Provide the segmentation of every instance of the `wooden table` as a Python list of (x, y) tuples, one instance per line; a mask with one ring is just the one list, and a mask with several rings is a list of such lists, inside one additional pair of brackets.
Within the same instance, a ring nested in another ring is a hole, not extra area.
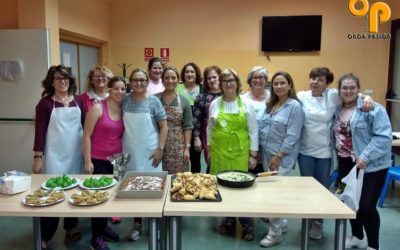
[[(158, 249), (157, 233), (158, 225), (158, 221), (163, 217), (163, 209), (166, 195), (165, 191), (162, 199), (117, 199), (115, 191), (118, 185), (106, 190), (111, 194), (110, 199), (104, 203), (92, 206), (76, 206), (69, 203), (68, 200), (73, 193), (82, 191), (79, 187), (66, 191), (66, 200), (58, 204), (45, 207), (29, 207), (24, 205), (21, 201), (27, 194), (39, 189), (43, 182), (54, 175), (32, 175), (32, 180), (31, 191), (9, 196), (0, 194), (0, 216), (33, 217), (33, 221), (35, 244), (35, 249), (41, 249), (40, 221), (40, 217), (148, 217), (150, 221), (149, 249)], [(82, 180), (89, 177), (88, 175), (72, 175)], [(169, 185), (167, 181), (166, 185)]]
[(346, 219), (354, 219), (357, 215), (312, 177), (288, 177), (275, 176), (271, 177), (261, 177), (257, 178), (255, 185), (249, 188), (237, 189), (227, 188), (219, 185), (219, 190), (222, 197), (222, 202), (171, 202), (169, 193), (166, 201), (163, 214), (170, 217), (170, 232), (169, 249), (181, 249), (181, 238), (180, 217), (182, 216), (243, 217), (251, 217), (258, 218), (262, 217), (283, 218), (302, 218), (302, 249), (308, 249), (308, 219), (315, 218), (332, 218), (336, 219), (335, 233), (335, 249), (344, 249), (345, 235)]

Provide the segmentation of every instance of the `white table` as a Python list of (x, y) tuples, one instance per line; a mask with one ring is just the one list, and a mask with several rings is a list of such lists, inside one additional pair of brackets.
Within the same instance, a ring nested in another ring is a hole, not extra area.
[[(33, 221), (35, 244), (35, 249), (41, 249), (40, 221), (40, 217), (148, 217), (150, 222), (149, 249), (158, 249), (158, 242), (157, 238), (158, 222), (162, 220), (166, 191), (161, 199), (117, 199), (115, 190), (118, 184), (107, 190), (111, 195), (110, 199), (104, 203), (92, 206), (76, 206), (69, 203), (68, 200), (72, 194), (82, 191), (79, 187), (66, 191), (66, 199), (61, 203), (45, 207), (28, 207), (21, 203), (22, 199), (28, 194), (40, 188), (41, 184), (46, 180), (55, 175), (32, 175), (32, 180), (31, 191), (9, 196), (0, 194), (0, 216), (33, 217)], [(82, 180), (89, 177), (89, 175), (71, 175)], [(165, 185), (169, 186), (168, 181)], [(163, 245), (162, 241), (160, 244)]]
[(170, 238), (169, 242), (170, 250), (182, 249), (181, 238), (180, 217), (184, 216), (239, 217), (251, 217), (258, 218), (262, 217), (283, 218), (302, 218), (302, 249), (308, 249), (308, 219), (315, 218), (332, 218), (336, 219), (335, 233), (335, 249), (344, 249), (346, 219), (354, 219), (357, 215), (338, 199), (328, 190), (311, 177), (288, 177), (274, 176), (272, 177), (260, 177), (256, 179), (256, 183), (252, 187), (240, 189), (227, 188), (219, 185), (219, 190), (222, 197), (222, 202), (176, 202), (170, 201), (170, 193), (167, 198), (164, 209), (164, 216), (170, 216)]

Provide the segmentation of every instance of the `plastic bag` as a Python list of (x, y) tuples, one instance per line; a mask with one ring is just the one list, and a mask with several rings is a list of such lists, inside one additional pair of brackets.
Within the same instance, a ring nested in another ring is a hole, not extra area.
[(342, 194), (339, 195), (340, 200), (341, 200), (351, 209), (356, 212), (358, 211), (359, 207), (359, 203), (361, 195), (362, 190), (364, 173), (364, 169), (360, 169), (357, 177), (357, 168), (358, 167), (354, 166), (347, 176), (345, 176), (342, 180), (342, 182), (346, 184), (345, 188)]

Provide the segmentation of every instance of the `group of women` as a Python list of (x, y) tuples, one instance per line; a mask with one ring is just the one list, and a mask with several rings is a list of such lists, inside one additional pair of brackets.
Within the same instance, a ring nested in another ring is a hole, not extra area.
[[(334, 157), (338, 155), (340, 177), (345, 176), (354, 165), (366, 170), (359, 211), (355, 220), (351, 220), (352, 234), (346, 241), (346, 246), (379, 249), (379, 216), (376, 205), (390, 162), (391, 125), (385, 110), (368, 96), (364, 97), (359, 96), (360, 84), (358, 78), (351, 74), (344, 75), (339, 81), (338, 90), (326, 88), (333, 80), (333, 73), (327, 68), (316, 68), (310, 71), (310, 90), (296, 93), (293, 80), (289, 73), (281, 71), (274, 74), (271, 79), (271, 89), (267, 88), (269, 79), (267, 70), (259, 66), (253, 68), (246, 79), (251, 89), (243, 95), (240, 77), (233, 69), (222, 70), (216, 65), (206, 67), (202, 78), (199, 66), (192, 62), (185, 65), (180, 73), (173, 67), (163, 65), (159, 57), (149, 60), (148, 71), (138, 68), (133, 70), (129, 78), (130, 93), (126, 94), (127, 87), (123, 78), (113, 76), (106, 66), (96, 66), (88, 75), (88, 92), (77, 97), (75, 78), (61, 65), (51, 67), (42, 85), (44, 89), (42, 98), (36, 108), (36, 122), (33, 171), (37, 173), (68, 174), (78, 174), (83, 171), (76, 166), (83, 166), (86, 174), (112, 174), (112, 165), (105, 158), (118, 152), (130, 153), (131, 157), (127, 167), (131, 171), (167, 171), (171, 174), (188, 171), (200, 172), (200, 154), (203, 149), (209, 173), (214, 174), (226, 170), (239, 170), (257, 173), (270, 170), (278, 170), (280, 175), (288, 175), (298, 162), (302, 176), (312, 176), (327, 188)], [(93, 218), (91, 247), (95, 249), (108, 249), (106, 241), (118, 241), (120, 237), (107, 226), (107, 218)], [(282, 233), (287, 230), (287, 220), (283, 218), (270, 218), (268, 232), (259, 244), (264, 247), (270, 247), (282, 242)], [(58, 226), (58, 218), (42, 218), (43, 250)], [(254, 240), (254, 220), (250, 218), (239, 218), (242, 228), (242, 239)], [(66, 218), (63, 224), (68, 236), (75, 239), (81, 238), (76, 218)], [(233, 234), (236, 230), (236, 218), (224, 218), (218, 230), (223, 234)], [(311, 222), (310, 238), (321, 239), (323, 220), (317, 219)], [(142, 218), (134, 218), (134, 227), (127, 238), (137, 240), (140, 236), (142, 228)], [(367, 235), (367, 242), (363, 233), (363, 227)], [(42, 159), (46, 162), (42, 168)]]

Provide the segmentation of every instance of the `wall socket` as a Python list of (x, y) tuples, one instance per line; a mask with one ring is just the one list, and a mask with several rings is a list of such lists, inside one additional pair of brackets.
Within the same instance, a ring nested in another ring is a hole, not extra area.
[(373, 89), (366, 89), (365, 92), (366, 95), (373, 95), (374, 91)]

